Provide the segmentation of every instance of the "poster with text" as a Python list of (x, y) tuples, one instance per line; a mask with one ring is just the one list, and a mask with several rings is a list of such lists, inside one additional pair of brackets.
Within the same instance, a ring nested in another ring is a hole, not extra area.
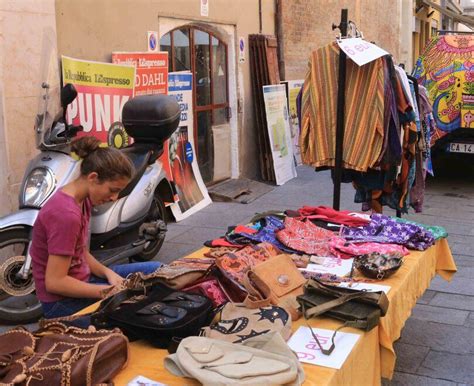
[(134, 89), (134, 96), (156, 94), (167, 94), (168, 76), (168, 52), (112, 52), (112, 62), (116, 64), (134, 66), (136, 69)]
[[(93, 135), (102, 141), (112, 145), (108, 132), (113, 124), (121, 121), (121, 114), (124, 104), (133, 96), (135, 73), (135, 67), (99, 62), (81, 60), (62, 56), (62, 70), (63, 84), (72, 83), (75, 87), (78, 94), (76, 99), (68, 106), (67, 113), (68, 124), (82, 125), (84, 129), (78, 136)], [(125, 134), (124, 140), (128, 140)]]
[(168, 74), (168, 94), (175, 96), (180, 106), (181, 114), (181, 118), (179, 128), (172, 136), (169, 141), (169, 162), (174, 183), (179, 197), (179, 201), (171, 206), (172, 212), (176, 220), (179, 221), (200, 210), (211, 203), (207, 189), (202, 179), (197, 162), (195, 151), (194, 137), (193, 116), (192, 74), (188, 72), (177, 72)]
[[(134, 96), (160, 94), (168, 94), (168, 52), (112, 52), (112, 62), (116, 64), (129, 65), (136, 67), (135, 79)], [(162, 164), (169, 182), (173, 181), (169, 159), (168, 148), (169, 150), (169, 139), (163, 145), (164, 152), (159, 159)]]
[(267, 122), (267, 127), (272, 151), (273, 163), (277, 185), (282, 185), (297, 175), (293, 156), (293, 148), (291, 138), (286, 93), (284, 85), (271, 85), (269, 86), (263, 86), (264, 99)]
[(302, 163), (300, 148), (299, 143), (299, 132), (300, 134), (299, 125), (297, 111), (297, 106), (296, 101), (298, 94), (303, 86), (305, 80), (290, 80), (280, 82), (285, 85), (286, 88), (288, 107), (291, 138), (292, 142), (295, 161), (297, 165), (301, 165)]

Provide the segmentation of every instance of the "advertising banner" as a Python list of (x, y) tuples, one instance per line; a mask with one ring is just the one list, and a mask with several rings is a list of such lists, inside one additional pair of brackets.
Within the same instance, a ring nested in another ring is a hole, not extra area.
[(167, 94), (168, 76), (168, 52), (112, 52), (112, 61), (114, 64), (129, 65), (136, 67), (134, 96), (156, 94)]
[(296, 101), (298, 94), (303, 86), (305, 80), (290, 80), (280, 82), (285, 85), (286, 89), (288, 106), (290, 127), (291, 138), (293, 147), (293, 151), (295, 159), (297, 166), (302, 164), (300, 147), (299, 144), (299, 132), (300, 134), (299, 125), (297, 111), (297, 106)]
[(211, 203), (207, 190), (200, 173), (195, 154), (193, 118), (192, 74), (188, 72), (177, 72), (168, 74), (168, 85), (169, 95), (175, 96), (180, 106), (181, 112), (181, 119), (179, 128), (172, 136), (169, 141), (169, 162), (171, 169), (172, 177), (179, 197), (179, 201), (171, 205), (171, 210), (177, 222), (198, 211)]
[(297, 175), (293, 156), (293, 148), (291, 138), (286, 93), (284, 85), (272, 85), (270, 86), (263, 86), (264, 99), (267, 122), (267, 127), (269, 135), (276, 181), (276, 185), (282, 185)]
[[(112, 62), (116, 64), (129, 65), (136, 67), (135, 79), (134, 96), (158, 94), (168, 94), (168, 52), (112, 52)], [(159, 159), (162, 164), (167, 176), (168, 181), (173, 181), (169, 160), (169, 156), (168, 152), (169, 146), (169, 139), (163, 145), (164, 152)]]
[(84, 129), (78, 136), (93, 135), (112, 146), (111, 139), (108, 135), (109, 129), (114, 122), (121, 121), (121, 114), (124, 104), (133, 96), (135, 73), (135, 67), (106, 63), (81, 60), (62, 56), (62, 68), (63, 84), (72, 83), (78, 92), (77, 98), (67, 107), (68, 124), (82, 125)]

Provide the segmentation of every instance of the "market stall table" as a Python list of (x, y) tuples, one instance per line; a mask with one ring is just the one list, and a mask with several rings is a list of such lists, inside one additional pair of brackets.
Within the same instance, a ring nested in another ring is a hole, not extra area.
[[(382, 377), (390, 379), (393, 375), (396, 357), (392, 344), (399, 338), (403, 327), (418, 299), (429, 286), (431, 279), (438, 273), (444, 280), (450, 280), (456, 271), (456, 266), (446, 239), (438, 239), (436, 244), (425, 251), (413, 251), (404, 258), (404, 263), (397, 273), (390, 278), (376, 283), (391, 286), (388, 296), (390, 304), (387, 314), (381, 320), (379, 326), (368, 332), (350, 328), (343, 329), (343, 331), (359, 334), (361, 336), (340, 370), (307, 364), (303, 364), (306, 377), (305, 385), (313, 385), (367, 384), (379, 385)], [(198, 382), (185, 378), (180, 378), (173, 375), (164, 368), (163, 361), (168, 354), (166, 350), (158, 349), (143, 341), (137, 341), (130, 344), (130, 357), (127, 367), (115, 377), (114, 383), (118, 385), (125, 385), (137, 375), (142, 375), (156, 381), (169, 385), (184, 385), (199, 384)], [(314, 327), (334, 330), (343, 323), (327, 318), (320, 318), (308, 320), (301, 318), (293, 324), (293, 332), (301, 326), (309, 325)], [(193, 258), (201, 257), (207, 248), (203, 248), (186, 257)], [(82, 311), (90, 312), (95, 305)]]

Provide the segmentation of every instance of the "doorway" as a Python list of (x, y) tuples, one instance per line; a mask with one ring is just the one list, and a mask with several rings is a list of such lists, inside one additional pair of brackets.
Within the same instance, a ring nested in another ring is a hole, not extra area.
[(228, 72), (228, 47), (217, 35), (210, 31), (194, 26), (185, 26), (171, 30), (160, 38), (160, 50), (169, 52), (169, 71), (191, 71), (193, 75), (193, 88), (194, 140), (197, 145), (195, 150), (201, 175), (205, 183), (213, 182), (214, 177), (214, 159), (213, 126), (221, 125), (228, 123), (230, 118)]

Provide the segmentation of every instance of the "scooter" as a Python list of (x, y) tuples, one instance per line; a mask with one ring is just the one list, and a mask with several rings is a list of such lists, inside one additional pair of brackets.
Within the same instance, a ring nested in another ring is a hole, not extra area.
[[(179, 105), (174, 97), (163, 95), (149, 95), (130, 99), (124, 106), (122, 112), (122, 122), (128, 135), (134, 139), (134, 144), (121, 150), (130, 158), (135, 167), (135, 174), (132, 180), (120, 194), (118, 200), (93, 208), (90, 226), (90, 249), (92, 254), (106, 266), (125, 260), (147, 261), (155, 257), (163, 244), (166, 232), (166, 209), (163, 201), (173, 202), (173, 189), (167, 179), (161, 163), (158, 159), (163, 154), (163, 144), (178, 127), (180, 115)], [(80, 175), (80, 161), (70, 156), (70, 142), (83, 127), (68, 124), (66, 118), (66, 108), (78, 96), (75, 88), (69, 84), (62, 87), (60, 95), (62, 114), (53, 118), (49, 111), (54, 102), (48, 83), (43, 83), (43, 108), (37, 116), (35, 128), (39, 153), (28, 165), (21, 186), (19, 198), (19, 210), (0, 219), (0, 322), (17, 324), (35, 320), (42, 315), (41, 305), (34, 294), (34, 283), (31, 267), (32, 261), (29, 250), (33, 226), (40, 209), (57, 190)]]

